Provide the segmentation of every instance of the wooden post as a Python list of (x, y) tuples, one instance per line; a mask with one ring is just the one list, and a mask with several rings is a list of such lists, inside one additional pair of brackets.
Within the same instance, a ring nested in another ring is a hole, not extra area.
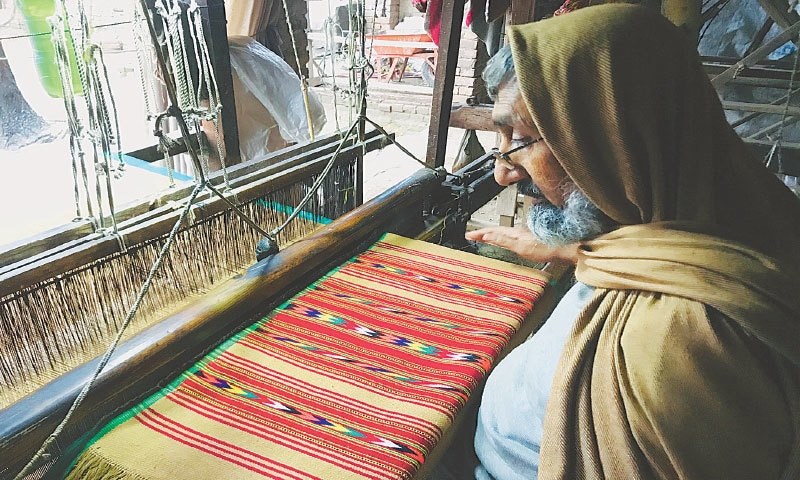
[(210, 52), (212, 56), (212, 65), (219, 89), (220, 100), (223, 106), (221, 114), (221, 122), (226, 158), (226, 165), (230, 166), (241, 162), (241, 156), (239, 144), (239, 136), (230, 59), (229, 48), (227, 37), (225, 6), (223, 0), (207, 0), (209, 28)]
[(445, 161), (447, 139), (452, 101), (455, 84), (455, 77), (464, 11), (464, 4), (461, 0), (443, 2), (442, 19), (433, 93), (426, 158), (427, 166), (434, 168), (443, 166)]
[(511, 24), (514, 25), (528, 23), (534, 20), (534, 12), (536, 4), (536, 0), (512, 0), (511, 5)]

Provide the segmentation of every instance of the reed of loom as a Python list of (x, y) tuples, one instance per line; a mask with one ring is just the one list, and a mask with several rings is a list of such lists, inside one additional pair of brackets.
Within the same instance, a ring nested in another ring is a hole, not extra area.
[[(194, 186), (190, 185), (154, 199), (149, 199), (122, 211), (119, 220), (121, 238), (101, 233), (85, 235), (86, 222), (53, 232), (38, 241), (12, 246), (0, 254), (0, 378), (0, 409), (101, 353), (115, 334), (179, 213), (179, 203)], [(205, 193), (193, 210), (190, 225), (183, 228), (134, 321), (128, 335), (134, 335), (222, 281), (240, 273), (255, 260), (254, 249), (260, 235), (237, 216), (218, 198)], [(241, 203), (241, 210), (263, 228), (269, 231), (281, 224), (306, 193), (331, 157), (338, 143), (338, 134), (310, 144), (315, 148), (302, 147), (299, 155), (282, 152), (265, 160), (240, 164), (230, 170), (230, 198)], [(302, 214), (295, 219), (278, 236), (279, 243), (285, 245), (313, 231), (326, 219), (333, 219), (354, 207), (352, 191), (355, 158), (362, 150), (361, 144), (342, 148), (335, 168)], [(382, 147), (386, 141), (373, 130), (363, 146), (368, 150)], [(224, 187), (219, 174), (211, 180)]]
[[(121, 346), (57, 444), (57, 448), (40, 467), (41, 471), (49, 470), (56, 479), (101, 424), (142, 399), (228, 337), (292, 296), (336, 265), (349, 258), (373, 242), (385, 231), (439, 241), (463, 239), (463, 228), (455, 224), (454, 219), (459, 213), (470, 214), (500, 191), (492, 176), (491, 168), (479, 168), (483, 157), (465, 168), (472, 171), (459, 179), (450, 177), (443, 184), (444, 174), (426, 168), (376, 198), (283, 250), (275, 256), (257, 263), (244, 274), (224, 282), (157, 324), (135, 336)], [(64, 375), (8, 408), (0, 411), (0, 478), (12, 475), (24, 465), (58, 423), (93, 370), (96, 359)], [(551, 292), (540, 300), (536, 312), (540, 319), (549, 312), (557, 295)], [(436, 210), (448, 213), (432, 220), (423, 215), (423, 205), (431, 203)], [(455, 184), (469, 192), (467, 204), (463, 196), (455, 197), (448, 183)], [(445, 446), (458, 432), (453, 428), (440, 443)], [(434, 450), (432, 459), (442, 451)]]

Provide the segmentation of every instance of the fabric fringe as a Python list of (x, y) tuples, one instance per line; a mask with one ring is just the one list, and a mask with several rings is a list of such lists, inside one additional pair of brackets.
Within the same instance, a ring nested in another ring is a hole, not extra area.
[(89, 480), (94, 480), (98, 479), (109, 480), (148, 480), (146, 477), (132, 473), (126, 469), (113, 462), (101, 455), (97, 448), (90, 448), (91, 455), (82, 455), (75, 464), (70, 474), (72, 479)]

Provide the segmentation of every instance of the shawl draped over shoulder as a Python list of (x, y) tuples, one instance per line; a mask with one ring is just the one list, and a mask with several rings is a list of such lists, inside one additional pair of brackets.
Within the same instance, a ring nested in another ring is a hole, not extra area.
[(725, 120), (723, 110), (687, 35), (662, 17), (645, 8), (621, 4), (592, 6), (566, 15), (510, 29), (510, 40), (521, 94), (546, 142), (571, 179), (605, 214), (623, 227), (583, 244), (575, 276), (597, 290), (577, 320), (561, 358), (547, 407), (539, 479), (800, 479), (800, 202), (753, 156)]

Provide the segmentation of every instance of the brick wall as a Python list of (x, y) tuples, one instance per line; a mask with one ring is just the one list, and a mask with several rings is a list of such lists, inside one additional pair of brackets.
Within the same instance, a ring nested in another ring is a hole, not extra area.
[(481, 40), (467, 27), (463, 25), (456, 71), (454, 97), (454, 101), (464, 101), (469, 97), (477, 97), (478, 101), (483, 102), (487, 101), (486, 90), (481, 75), (488, 59), (488, 54), (485, 46)]
[(374, 20), (374, 32), (382, 32), (393, 29), (400, 21), (401, 0), (378, 0), (376, 9), (376, 3), (371, 0), (366, 0), (365, 9), (366, 28), (368, 33), (371, 33), (372, 26)]

